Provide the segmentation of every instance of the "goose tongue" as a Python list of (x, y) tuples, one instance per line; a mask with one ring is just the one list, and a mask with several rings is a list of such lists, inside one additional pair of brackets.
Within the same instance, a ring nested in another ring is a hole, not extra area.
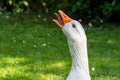
[(64, 25), (68, 22), (72, 21), (73, 19), (68, 16), (61, 10), (58, 11), (58, 12), (61, 18)]

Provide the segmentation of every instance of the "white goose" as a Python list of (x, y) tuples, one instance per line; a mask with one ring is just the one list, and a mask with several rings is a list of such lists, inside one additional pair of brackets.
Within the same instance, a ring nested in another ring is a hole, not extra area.
[(66, 80), (92, 80), (90, 79), (89, 70), (88, 60), (87, 49), (87, 40), (85, 32), (81, 24), (77, 21), (72, 19), (66, 15), (63, 11), (59, 10), (57, 14), (56, 12), (55, 14), (58, 20), (54, 19), (53, 20), (59, 27), (60, 28), (61, 28), (63, 32), (66, 36), (68, 41), (68, 44), (70, 52), (72, 59), (72, 65), (71, 70)]

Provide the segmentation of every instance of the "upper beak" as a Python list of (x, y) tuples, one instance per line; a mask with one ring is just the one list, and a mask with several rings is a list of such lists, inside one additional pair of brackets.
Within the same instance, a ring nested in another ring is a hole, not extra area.
[(61, 10), (58, 11), (58, 12), (60, 15), (64, 25), (68, 22), (72, 21), (73, 19), (68, 16)]
[(53, 18), (53, 22), (54, 22), (59, 26), (57, 27), (63, 28), (64, 25), (69, 22), (73, 20), (73, 19), (68, 16), (61, 10), (59, 10), (58, 13), (55, 13), (55, 17), (56, 16), (58, 20), (54, 19)]

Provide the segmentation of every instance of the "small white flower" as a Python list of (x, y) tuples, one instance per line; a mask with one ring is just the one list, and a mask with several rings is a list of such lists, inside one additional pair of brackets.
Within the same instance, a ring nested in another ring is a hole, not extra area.
[(47, 36), (50, 36), (49, 32), (48, 34), (47, 32)]
[(19, 64), (19, 62), (16, 62), (16, 64)]
[(22, 43), (26, 43), (25, 39), (24, 41), (23, 39)]
[(45, 47), (46, 45), (46, 43), (43, 43), (42, 46)]
[(3, 12), (0, 12), (0, 16), (2, 13)]
[(16, 42), (15, 38), (13, 41), (14, 42)]
[(103, 77), (103, 75), (99, 75), (102, 77)]
[(82, 19), (77, 20), (80, 22), (82, 22)]
[(42, 2), (42, 5), (44, 6), (48, 5), (44, 2)]
[(9, 19), (11, 17), (7, 15), (6, 18)]
[(96, 68), (92, 67), (92, 71), (95, 71), (95, 69)]
[(38, 17), (39, 18), (42, 16), (39, 14)]
[(12, 38), (14, 43), (15, 41), (16, 43), (16, 38), (15, 37)]
[(92, 22), (91, 24), (89, 21), (88, 26), (93, 27)]
[(45, 18), (42, 20), (46, 21), (48, 19)]
[(14, 40), (15, 38), (16, 37), (11, 38)]
[(32, 46), (35, 48), (38, 46), (36, 45)]
[(100, 20), (100, 23), (103, 23), (103, 20)]

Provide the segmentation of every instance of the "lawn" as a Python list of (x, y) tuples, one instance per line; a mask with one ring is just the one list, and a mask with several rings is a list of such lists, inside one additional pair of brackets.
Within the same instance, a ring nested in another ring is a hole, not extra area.
[[(20, 14), (14, 14), (14, 15), (7, 13), (4, 14), (0, 14), (0, 80), (65, 80), (70, 70), (71, 66), (71, 59), (68, 48), (66, 38), (63, 34), (61, 30), (57, 28), (55, 24), (54, 24), (49, 20), (37, 14)], [(103, 24), (104, 29), (100, 30), (94, 27), (85, 26), (84, 28), (86, 32), (88, 39), (88, 50), (89, 58), (90, 72), (92, 80), (119, 80), (120, 78), (120, 25)]]

